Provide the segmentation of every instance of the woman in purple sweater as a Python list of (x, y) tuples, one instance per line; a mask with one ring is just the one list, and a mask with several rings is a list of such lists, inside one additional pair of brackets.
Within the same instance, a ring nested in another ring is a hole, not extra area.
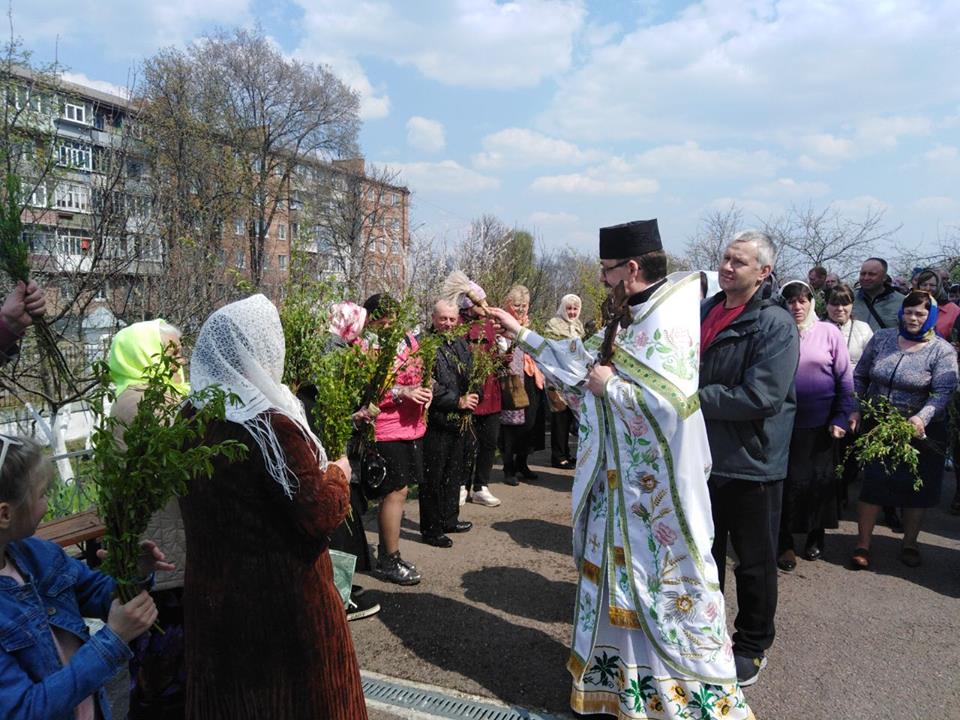
[(804, 557), (812, 561), (820, 557), (823, 547), (825, 529), (838, 527), (838, 496), (833, 465), (833, 441), (856, 429), (859, 420), (853, 393), (852, 371), (845, 341), (837, 327), (831, 323), (819, 321), (814, 311), (813, 292), (803, 281), (792, 281), (783, 286), (781, 295), (800, 332), (800, 359), (795, 379), (797, 409), (791, 442), (787, 476), (784, 483), (779, 539), (779, 567), (787, 572), (796, 568), (793, 533), (806, 533)]

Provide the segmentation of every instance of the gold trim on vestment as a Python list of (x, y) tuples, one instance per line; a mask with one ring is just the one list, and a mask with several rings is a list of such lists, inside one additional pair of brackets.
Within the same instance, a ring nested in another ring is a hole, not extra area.
[(614, 626), (638, 630), (643, 629), (635, 611), (623, 608), (616, 607), (611, 605), (608, 609), (608, 613), (610, 624)]
[(607, 469), (607, 478), (608, 486), (610, 490), (616, 490), (619, 486), (619, 480), (617, 470), (613, 469)]
[(617, 566), (626, 567), (626, 561), (624, 548), (620, 547), (614, 547), (614, 561)]
[(629, 716), (621, 714), (619, 695), (613, 692), (591, 691), (583, 691), (574, 686), (571, 690), (570, 703), (572, 709), (581, 714), (589, 714), (602, 713), (614, 715), (620, 720), (629, 720)]
[(585, 559), (583, 559), (581, 563), (581, 575), (586, 579), (590, 581), (595, 585), (600, 586), (601, 569), (596, 565)]
[(567, 662), (567, 669), (575, 679), (579, 682), (582, 677), (586, 667), (586, 661), (577, 656), (575, 653), (571, 653)]

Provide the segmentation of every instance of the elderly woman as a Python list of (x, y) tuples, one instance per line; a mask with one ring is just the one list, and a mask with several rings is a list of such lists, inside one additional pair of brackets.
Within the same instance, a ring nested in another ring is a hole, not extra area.
[(864, 467), (864, 479), (858, 509), (859, 534), (857, 547), (851, 559), (853, 569), (867, 569), (870, 565), (870, 545), (873, 531), (880, 508), (885, 505), (902, 507), (904, 531), (901, 560), (910, 567), (920, 566), (921, 559), (917, 540), (924, 510), (937, 504), (940, 496), (944, 464), (942, 449), (946, 444), (945, 409), (957, 383), (957, 359), (955, 350), (934, 332), (937, 315), (937, 302), (926, 292), (912, 291), (902, 301), (898, 328), (881, 329), (871, 338), (854, 373), (855, 390), (862, 400), (885, 398), (908, 419), (915, 432), (914, 446), (919, 452), (919, 474), (923, 482), (920, 490), (914, 490), (914, 477), (903, 463), (890, 472), (877, 462)]
[[(529, 468), (527, 461), (534, 439), (534, 431), (542, 406), (544, 379), (532, 358), (517, 347), (514, 347), (508, 371), (512, 376), (522, 378), (523, 386), (528, 402), (525, 408), (501, 410), (501, 429), (504, 483), (513, 486), (518, 485), (517, 476), (524, 479), (535, 479), (539, 476)], [(529, 307), (530, 297), (528, 289), (521, 285), (513, 285), (504, 299), (504, 308), (524, 326), (529, 324)]]
[[(175, 498), (151, 518), (144, 537), (156, 540), (176, 570), (158, 573), (152, 594), (159, 613), (158, 622), (165, 632), (143, 634), (130, 645), (133, 655), (130, 665), (131, 683), (129, 718), (135, 720), (154, 716), (159, 713), (183, 714), (185, 682), (182, 597), (186, 562), (186, 540), (178, 502)], [(173, 357), (180, 357), (181, 335), (179, 330), (161, 319), (133, 323), (119, 331), (113, 336), (107, 360), (116, 395), (110, 414), (121, 422), (114, 427), (114, 436), (122, 445), (125, 428), (135, 417), (146, 386), (148, 372), (158, 364), (164, 351)], [(170, 397), (178, 397), (186, 394), (190, 388), (182, 381), (182, 372), (178, 370), (170, 380)]]
[(234, 439), (248, 449), (242, 459), (215, 458), (212, 476), (192, 479), (181, 502), (189, 557), (184, 594), (187, 674), (186, 720), (259, 720), (263, 718), (361, 720), (367, 717), (356, 658), (342, 602), (334, 584), (327, 540), (348, 512), (350, 466), (345, 457), (329, 462), (321, 443), (310, 430), (302, 405), (282, 383), (285, 352), (284, 337), (276, 307), (260, 294), (218, 309), (203, 324), (191, 359), (190, 374), (195, 390), (216, 385), (238, 396), (242, 403), (226, 407), (226, 419), (207, 426), (206, 441), (212, 444)]
[(779, 539), (779, 567), (787, 572), (796, 568), (793, 533), (806, 533), (804, 557), (812, 561), (819, 558), (823, 548), (825, 529), (838, 527), (838, 509), (833, 457), (833, 440), (844, 437), (847, 432), (855, 430), (858, 419), (855, 409), (850, 361), (842, 335), (834, 324), (819, 321), (816, 315), (814, 293), (804, 281), (793, 281), (782, 286), (781, 295), (787, 308), (797, 324), (800, 335), (800, 357), (795, 379), (797, 408), (790, 446), (787, 474), (784, 484)]
[(934, 329), (939, 337), (950, 340), (957, 319), (960, 314), (960, 306), (950, 301), (947, 291), (943, 284), (940, 272), (934, 269), (924, 269), (917, 274), (913, 281), (914, 288), (928, 293), (937, 301), (937, 320)]
[[(548, 388), (547, 394), (551, 412), (551, 461), (554, 468), (568, 469), (574, 466), (575, 461), (570, 452), (569, 439), (571, 425), (576, 428), (573, 422), (573, 413), (554, 389)], [(585, 331), (583, 324), (579, 319), (582, 305), (580, 297), (574, 294), (566, 294), (561, 300), (556, 314), (547, 322), (544, 337), (555, 340), (583, 338)]]

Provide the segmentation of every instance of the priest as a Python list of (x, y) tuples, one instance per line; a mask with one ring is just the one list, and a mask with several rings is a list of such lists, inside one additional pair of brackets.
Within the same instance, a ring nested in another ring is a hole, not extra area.
[(579, 442), (573, 493), (573, 554), (579, 574), (571, 654), (567, 665), (573, 679), (571, 706), (575, 711), (633, 718), (689, 717), (741, 719), (753, 717), (738, 685), (717, 571), (710, 552), (713, 532), (707, 483), (712, 462), (698, 399), (700, 274), (666, 274), (666, 261), (656, 219), (632, 222), (600, 229), (600, 279), (611, 289), (622, 284), (627, 306), (608, 333), (613, 344), (604, 344), (607, 329), (586, 340), (547, 341), (500, 309), (490, 310), (506, 334), (515, 336), (579, 415)]

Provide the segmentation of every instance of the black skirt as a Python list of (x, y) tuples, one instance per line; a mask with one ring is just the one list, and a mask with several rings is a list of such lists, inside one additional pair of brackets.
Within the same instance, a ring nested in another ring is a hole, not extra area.
[(864, 467), (864, 478), (860, 496), (860, 501), (875, 505), (911, 508), (929, 508), (939, 504), (943, 479), (947, 438), (946, 422), (938, 421), (930, 424), (926, 429), (926, 440), (914, 440), (913, 444), (919, 451), (919, 474), (923, 484), (918, 491), (913, 489), (915, 478), (903, 464), (890, 472), (877, 462), (868, 464)]
[(814, 428), (795, 428), (791, 437), (787, 477), (784, 482), (781, 521), (781, 528), (788, 533), (808, 533), (812, 531), (838, 527), (838, 497), (837, 482), (834, 469), (834, 441), (828, 432), (826, 425)]

